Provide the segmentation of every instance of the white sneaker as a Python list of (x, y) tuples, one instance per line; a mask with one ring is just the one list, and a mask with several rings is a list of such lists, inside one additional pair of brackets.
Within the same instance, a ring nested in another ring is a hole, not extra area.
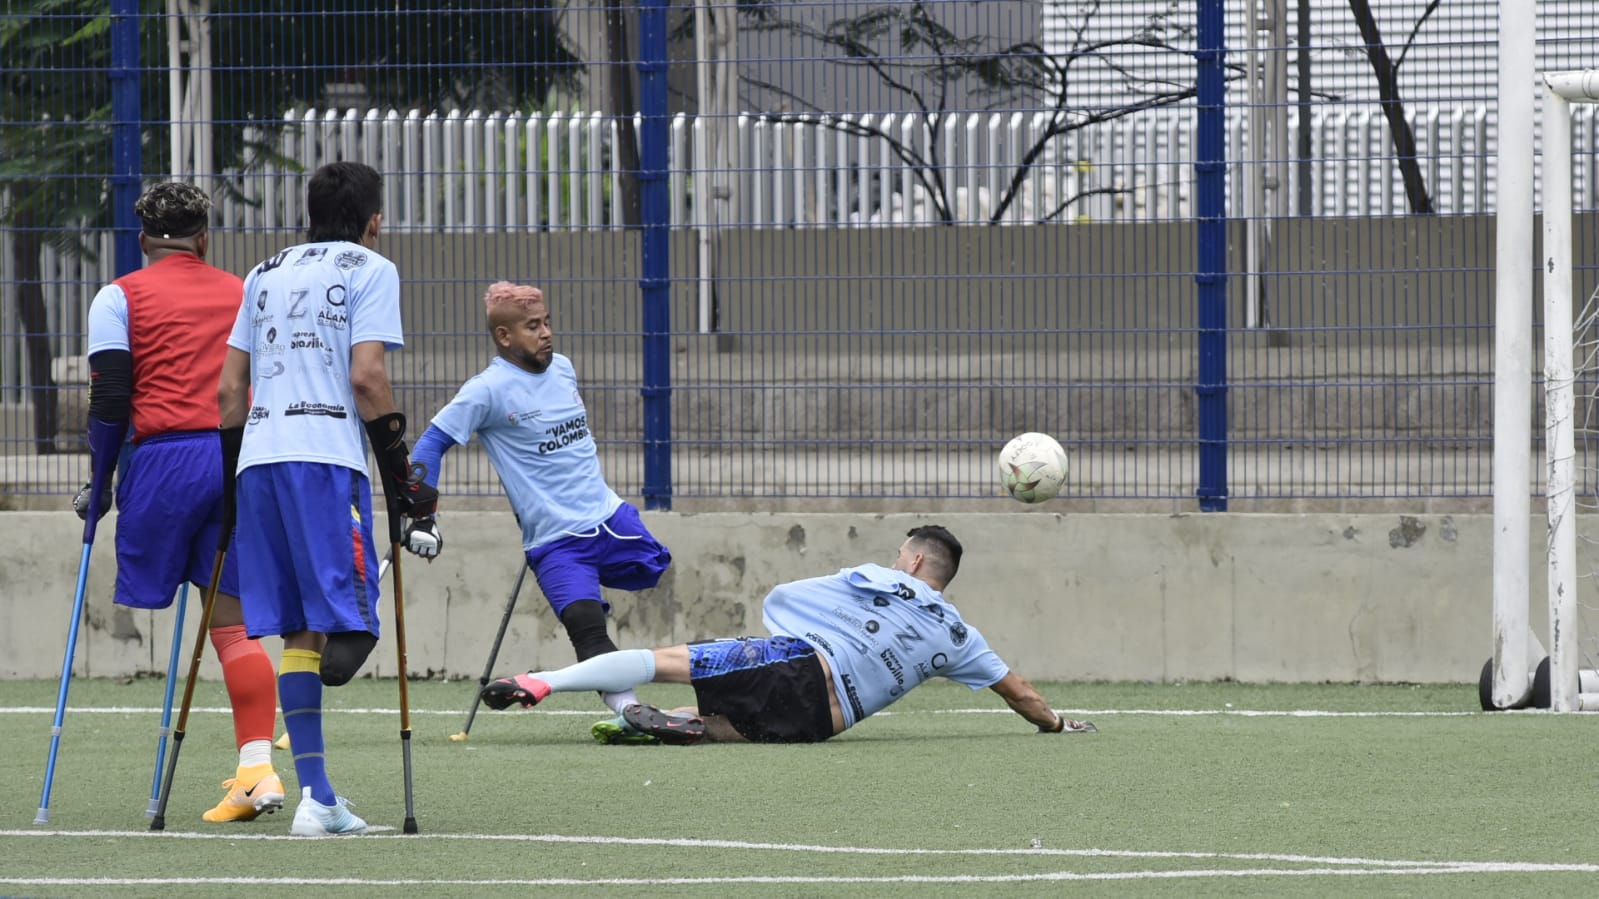
[(329, 806), (312, 799), (310, 787), (303, 787), (301, 800), (296, 810), (291, 830), (292, 835), (314, 837), (365, 833), (367, 825), (365, 821), (348, 810), (348, 800), (338, 796), (334, 805)]

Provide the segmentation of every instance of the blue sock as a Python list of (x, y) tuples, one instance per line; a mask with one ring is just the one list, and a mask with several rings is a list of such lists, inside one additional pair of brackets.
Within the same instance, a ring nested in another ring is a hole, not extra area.
[(278, 694), (285, 724), (290, 737), (297, 777), (301, 788), (310, 787), (312, 798), (325, 805), (333, 805), (337, 799), (326, 773), (321, 704), (323, 686), (320, 677), (320, 653), (308, 650), (286, 649), (278, 679)]

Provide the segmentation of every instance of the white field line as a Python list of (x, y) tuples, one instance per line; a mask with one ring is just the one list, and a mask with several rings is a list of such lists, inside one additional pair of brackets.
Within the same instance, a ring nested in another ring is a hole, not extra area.
[(874, 877), (829, 877), (771, 876), (615, 878), (480, 879), (395, 879), (248, 877), (225, 878), (20, 878), (0, 877), (0, 886), (82, 887), (223, 885), (370, 886), (401, 887), (439, 886), (510, 887), (555, 887), (631, 886), (635, 887), (741, 885), (798, 885), (989, 884), (1039, 882), (1163, 880), (1214, 878), (1358, 876), (1410, 876), (1460, 874), (1526, 873), (1544, 868), (1512, 864), (1490, 866), (1383, 869), (1285, 869), (1089, 872), (1064, 871), (1014, 875), (913, 875)]
[[(1141, 860), (1165, 860), (1261, 862), (1323, 866), (1316, 870), (1364, 873), (1377, 868), (1382, 872), (1465, 873), (1474, 872), (1599, 873), (1599, 864), (1416, 860), (1318, 856), (1295, 854), (1052, 848), (902, 848), (775, 843), (671, 837), (625, 837), (554, 834), (432, 834), (394, 835), (405, 840), (532, 843), (613, 846), (642, 846), (699, 849), (784, 852), (809, 854), (914, 857), (920, 856), (1114, 858)], [(306, 838), (282, 834), (253, 834), (132, 830), (84, 830), (0, 829), (0, 838), (87, 838), (220, 841), (300, 841)], [(1216, 870), (1217, 875), (1237, 873), (1237, 869)], [(358, 837), (347, 837), (345, 842), (364, 842)], [(1295, 868), (1285, 873), (1299, 873), (1307, 869)], [(314, 880), (305, 882), (332, 883), (341, 881)], [(460, 881), (474, 883), (495, 883), (491, 881)], [(902, 878), (884, 878), (887, 883)], [(393, 834), (394, 828), (380, 828)], [(634, 881), (593, 881), (627, 883)], [(241, 882), (257, 882), (254, 877)], [(456, 881), (416, 881), (445, 883)]]
[[(1307, 710), (1198, 709), (1083, 709), (1061, 708), (1058, 713), (1074, 717), (1149, 716), (1184, 717), (1209, 716), (1311, 718), (1412, 718), (1469, 717), (1488, 714), (1474, 711), (1353, 711)], [(955, 709), (881, 711), (871, 717), (917, 716), (922, 715), (1015, 714), (1006, 708)], [(133, 715), (160, 714), (160, 707), (105, 706), (101, 707), (72, 707), (69, 702), (67, 714), (126, 714)], [(323, 714), (382, 715), (398, 715), (398, 708), (323, 708)], [(574, 715), (589, 717), (605, 714), (605, 709), (598, 708), (593, 710), (542, 709), (527, 713), (553, 716)], [(54, 714), (54, 707), (33, 706), (0, 706), (0, 714)], [(411, 715), (438, 715), (459, 716), (465, 713), (459, 709), (429, 709), (411, 708)], [(191, 713), (232, 714), (228, 707), (191, 707)], [(1546, 710), (1514, 710), (1492, 713), (1495, 717), (1510, 714), (1552, 714)]]
[[(1318, 857), (1292, 854), (1129, 851), (1098, 849), (903, 849), (668, 838), (625, 838), (567, 835), (424, 834), (400, 837), (407, 840), (512, 842), (755, 850), (805, 853), (895, 856), (1078, 857), (1304, 864), (1317, 867), (1204, 868), (1099, 872), (1051, 871), (1027, 874), (987, 874), (864, 876), (757, 876), (617, 878), (462, 879), (263, 877), (70, 878), (58, 877), (0, 877), (0, 885), (38, 887), (190, 886), (406, 886), (547, 887), (778, 884), (813, 885), (968, 884), (1091, 881), (1174, 880), (1208, 878), (1426, 876), (1458, 874), (1599, 873), (1599, 865), (1510, 862), (1464, 862)], [(44, 837), (179, 840), (273, 841), (306, 839), (280, 834), (251, 835), (133, 831), (0, 830), (0, 838)], [(347, 837), (345, 842), (362, 842), (361, 837)]]

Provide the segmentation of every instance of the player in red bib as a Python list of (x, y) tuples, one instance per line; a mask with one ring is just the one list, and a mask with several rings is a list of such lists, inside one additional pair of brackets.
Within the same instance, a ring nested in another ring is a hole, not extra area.
[[(227, 351), (227, 339), (242, 299), (242, 279), (207, 264), (209, 198), (194, 185), (166, 181), (147, 190), (136, 203), (147, 266), (102, 288), (92, 301), (87, 329), (91, 382), (88, 430), (92, 464), (108, 491), (125, 442), (131, 440), (126, 466), (116, 486), (116, 602), (136, 609), (162, 609), (171, 605), (178, 584), (188, 580), (203, 589), (211, 578), (221, 527), (221, 448), (216, 388)], [(259, 641), (247, 637), (240, 607), (236, 555), (230, 548), (225, 560), (208, 635), (219, 657), (232, 708), (239, 758), (236, 776), (223, 781), (228, 794), (202, 817), (210, 822), (247, 821), (282, 807), (285, 789), (270, 760), (277, 701), (274, 665)], [(73, 503), (80, 517), (88, 515), (88, 485)], [(104, 497), (97, 508), (108, 511), (111, 497)]]

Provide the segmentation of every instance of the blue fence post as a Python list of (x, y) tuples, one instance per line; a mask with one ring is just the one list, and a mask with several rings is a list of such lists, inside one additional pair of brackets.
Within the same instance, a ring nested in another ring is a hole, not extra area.
[(1196, 158), (1197, 248), (1197, 418), (1199, 463), (1197, 495), (1201, 511), (1227, 511), (1227, 463), (1228, 438), (1226, 345), (1227, 335), (1226, 103), (1224, 0), (1201, 0), (1197, 14), (1197, 135)]
[(142, 267), (142, 254), (138, 242), (139, 224), (133, 209), (141, 189), (141, 174), (139, 74), (139, 37), (138, 0), (111, 0), (111, 67), (109, 73), (112, 109), (112, 148), (111, 197), (113, 211), (114, 269), (119, 277)]
[(667, 68), (667, 0), (644, 0), (639, 11), (639, 101), (642, 120), (640, 142), (641, 261), (643, 446), (644, 454), (643, 496), (645, 509), (670, 510), (672, 495), (671, 464), (671, 389), (669, 215), (668, 157), (669, 131)]

